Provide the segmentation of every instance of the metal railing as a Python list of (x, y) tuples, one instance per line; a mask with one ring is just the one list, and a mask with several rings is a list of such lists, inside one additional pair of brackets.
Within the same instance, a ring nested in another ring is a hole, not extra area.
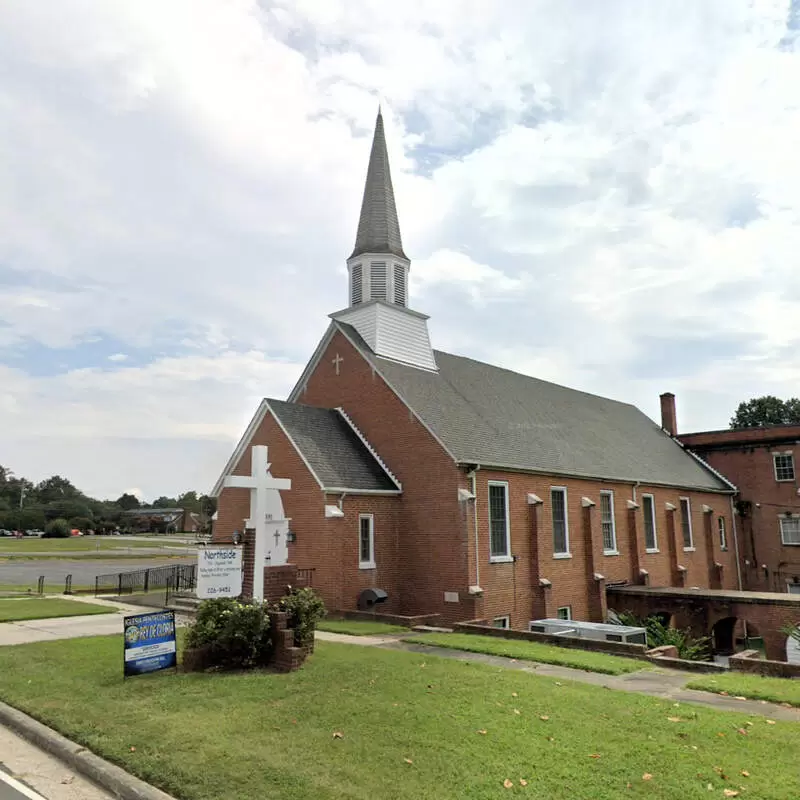
[(178, 564), (96, 576), (95, 583), (95, 595), (104, 594), (113, 594), (122, 595), (137, 592), (146, 593), (158, 590), (177, 590), (194, 587), (196, 579), (196, 564)]

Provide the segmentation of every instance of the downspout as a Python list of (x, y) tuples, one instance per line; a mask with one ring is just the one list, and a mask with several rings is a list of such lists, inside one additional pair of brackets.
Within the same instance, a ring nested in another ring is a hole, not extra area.
[(632, 498), (633, 502), (638, 504), (637, 497), (637, 490), (639, 486), (640, 488), (640, 481), (637, 480), (635, 484), (633, 485), (632, 490)]
[(730, 503), (732, 527), (734, 542), (737, 573), (738, 589), (742, 592), (742, 581), (739, 548), (737, 526), (735, 510), (734, 508), (733, 495), (729, 495)]
[(338, 507), (340, 511), (343, 511), (343, 502), (347, 495), (346, 493), (342, 493), (339, 499), (338, 503)]
[(475, 585), (480, 587), (480, 566), (478, 520), (477, 497), (476, 472), (481, 468), (478, 463), (469, 474), (471, 481), (471, 491), (473, 495), (474, 525), (475, 551)]

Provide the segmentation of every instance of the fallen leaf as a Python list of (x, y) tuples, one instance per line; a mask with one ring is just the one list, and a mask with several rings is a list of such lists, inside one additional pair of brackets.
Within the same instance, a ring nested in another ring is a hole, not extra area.
[(505, 779), (503, 783), (503, 786), (508, 789), (508, 788), (512, 788), (514, 784), (513, 783), (510, 779)]
[(522, 713), (517, 709), (515, 709), (517, 708), (513, 709), (514, 714), (519, 715)]
[(747, 735), (747, 730), (744, 728), (739, 728), (738, 727), (737, 732), (742, 735)]
[(734, 699), (742, 701), (747, 699), (746, 697), (742, 696), (735, 696), (735, 698)]
[(75, 775), (71, 775), (61, 780), (61, 783), (67, 785), (67, 784), (71, 784), (74, 780)]
[(707, 790), (709, 791), (713, 791), (714, 789), (714, 787), (712, 783), (708, 783), (707, 786)]
[(733, 798), (731, 797), (736, 797), (739, 795), (739, 791), (735, 790), (728, 789), (724, 789), (723, 792), (724, 797)]
[(722, 691), (718, 693), (723, 696), (729, 696), (729, 693), (726, 691)]
[(413, 764), (413, 762), (412, 760), (408, 758), (404, 758), (404, 762), (408, 764)]
[(528, 785), (528, 781), (524, 779), (520, 779), (519, 782), (522, 787), (523, 785), (523, 787)]
[(793, 708), (793, 706), (789, 703), (784, 702), (780, 704), (780, 706), (786, 708)]
[(653, 776), (653, 775), (649, 773), (645, 773), (641, 776), (643, 781), (648, 781), (652, 780)]
[(558, 686), (562, 686), (563, 684), (561, 682), (557, 681), (555, 681), (555, 685)]
[(477, 731), (477, 732), (482, 735), (486, 735), (487, 734), (487, 730), (485, 729), (481, 729)]
[(740, 774), (745, 777), (750, 777), (750, 773), (746, 770), (741, 770), (741, 772)]
[(540, 718), (540, 720), (544, 721), (548, 721), (549, 720), (549, 716), (545, 715), (541, 715)]
[(683, 720), (679, 717), (669, 716), (671, 717), (667, 717), (668, 721), (675, 723), (680, 722)]
[(590, 758), (597, 759), (601, 757), (601, 755), (597, 753), (594, 753), (589, 755)]
[(518, 693), (517, 692), (513, 692), (512, 691), (511, 696), (515, 698), (518, 697)]
[(773, 720), (768, 719), (767, 718), (766, 723), (770, 725), (774, 725), (777, 723)]
[(547, 739), (548, 741), (553, 742), (555, 741), (555, 738), (552, 736), (548, 736)]
[(136, 747), (135, 746), (131, 746), (130, 748), (130, 752), (134, 752), (136, 751)]
[(333, 738), (336, 739), (342, 739), (343, 737), (343, 733), (336, 730), (333, 734)]
[(754, 723), (753, 722), (748, 720), (748, 721), (745, 722), (745, 725), (749, 727), (752, 727)]

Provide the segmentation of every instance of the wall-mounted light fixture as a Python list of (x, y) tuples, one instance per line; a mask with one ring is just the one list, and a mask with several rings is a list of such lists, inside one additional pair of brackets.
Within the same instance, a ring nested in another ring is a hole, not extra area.
[(242, 540), (242, 535), (241, 531), (237, 530), (233, 532), (232, 539), (234, 545), (240, 545)]

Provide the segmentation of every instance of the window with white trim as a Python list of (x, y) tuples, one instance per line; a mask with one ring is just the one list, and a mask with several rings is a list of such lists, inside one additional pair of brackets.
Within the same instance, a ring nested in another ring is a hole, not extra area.
[(775, 478), (777, 482), (790, 481), (794, 481), (795, 477), (794, 461), (792, 452), (787, 452), (783, 453), (773, 453), (773, 458)]
[(600, 491), (600, 514), (604, 553), (607, 554), (615, 554), (617, 551), (613, 497), (613, 491)]
[(717, 521), (718, 525), (719, 544), (721, 550), (725, 551), (728, 549), (725, 517), (719, 516)]
[(508, 629), (510, 626), (510, 616), (502, 616), (493, 618), (492, 627), (504, 629)]
[(644, 494), (642, 497), (642, 507), (644, 523), (645, 547), (647, 551), (654, 552), (658, 550), (655, 508), (654, 496), (649, 494)]
[(551, 487), (551, 508), (553, 532), (553, 549), (555, 555), (569, 555), (569, 541), (567, 507), (567, 490), (563, 487)]
[(490, 560), (507, 560), (511, 559), (508, 495), (508, 482), (489, 481), (489, 502)]
[(571, 620), (572, 618), (571, 606), (567, 606), (563, 607), (559, 607), (556, 612), (556, 618), (562, 620)]
[(359, 569), (368, 569), (375, 568), (374, 535), (374, 519), (372, 514), (363, 514), (359, 516)]
[(780, 529), (782, 545), (800, 545), (800, 516), (795, 516), (791, 517), (780, 517)]
[(683, 544), (684, 549), (691, 549), (694, 547), (693, 540), (693, 536), (691, 518), (691, 508), (689, 498), (683, 497), (679, 499), (680, 507), (680, 513)]

